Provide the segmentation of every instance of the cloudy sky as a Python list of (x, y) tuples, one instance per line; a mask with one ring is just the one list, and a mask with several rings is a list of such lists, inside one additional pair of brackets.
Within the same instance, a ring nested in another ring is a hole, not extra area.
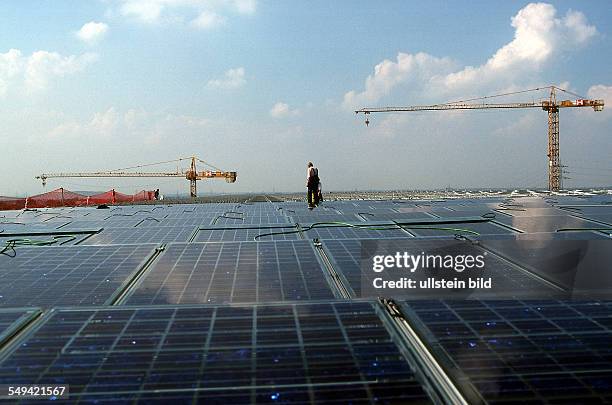
[[(74, 190), (100, 190), (114, 187), (124, 192), (160, 187), (165, 194), (188, 191), (186, 179), (55, 179), (44, 189), (34, 176), (42, 172), (108, 170), (195, 155), (223, 169), (239, 171), (237, 183), (199, 182), (199, 192), (296, 191), (304, 189), (305, 163), (312, 159), (319, 167), (324, 188), (331, 190), (376, 189), (414, 189), (448, 187), (546, 187), (547, 116), (543, 110), (454, 111), (372, 115), (368, 128), (352, 110), (361, 107), (430, 104), (534, 88), (553, 84), (585, 97), (604, 99), (607, 106), (602, 113), (586, 108), (561, 110), (561, 161), (567, 168), (566, 186), (612, 185), (612, 15), (609, 1), (535, 3), (476, 1), (388, 1), (384, 2), (315, 0), (299, 2), (251, 0), (65, 0), (45, 1), (0, 1), (0, 195), (30, 195), (61, 186)], [(532, 101), (544, 98), (546, 92), (532, 92), (494, 101)], [(175, 163), (146, 169), (176, 171)]]

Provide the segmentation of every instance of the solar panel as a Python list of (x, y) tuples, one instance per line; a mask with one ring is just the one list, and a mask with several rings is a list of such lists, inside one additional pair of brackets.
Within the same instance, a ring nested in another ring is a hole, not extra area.
[(603, 403), (612, 400), (612, 359), (610, 355), (610, 342), (612, 338), (612, 302), (566, 302), (554, 301), (526, 302), (507, 300), (509, 301), (419, 302), (410, 301), (404, 304), (405, 312), (410, 322), (417, 327), (437, 359), (456, 381), (471, 402), (502, 403)]
[(281, 214), (272, 214), (252, 215), (246, 214), (242, 215), (234, 214), (219, 215), (212, 220), (211, 225), (256, 225), (279, 224), (290, 224), (289, 218)]
[(443, 236), (452, 237), (456, 235), (472, 236), (485, 235), (510, 234), (516, 234), (512, 230), (491, 222), (483, 222), (479, 223), (462, 223), (442, 224), (438, 225), (434, 224), (426, 225), (402, 225), (403, 228), (416, 236)]
[(244, 227), (238, 228), (209, 229), (200, 229), (197, 234), (193, 242), (216, 242), (239, 241), (255, 241), (290, 240), (296, 240), (301, 239), (300, 235), (295, 227), (282, 227), (266, 228), (262, 227), (256, 228), (250, 228)]
[(311, 244), (307, 241), (278, 241), (276, 242), (238, 242), (178, 244), (171, 244), (141, 280), (137, 288), (127, 300), (127, 305), (219, 303), (242, 302), (271, 302), (280, 301), (329, 299), (334, 298), (321, 264)]
[(187, 242), (195, 232), (195, 227), (141, 227), (115, 228), (105, 229), (101, 232), (89, 238), (81, 244), (85, 245), (128, 244), (153, 243)]
[(477, 210), (448, 210), (450, 209), (442, 210), (437, 210), (431, 213), (442, 218), (451, 218), (483, 216), (484, 215), (490, 216), (491, 215), (495, 215), (495, 218), (499, 216), (503, 216), (505, 215), (499, 212), (495, 212), (491, 209), (484, 208)]
[[(384, 240), (385, 246), (379, 253), (386, 252), (410, 252), (414, 254), (432, 254), (437, 253), (445, 255), (486, 255), (484, 270), (479, 275), (492, 278), (492, 289), (469, 289), (457, 290), (398, 289), (391, 294), (386, 294), (381, 290), (362, 291), (363, 284), (371, 285), (374, 277), (378, 277), (375, 273), (365, 270), (362, 264), (362, 240), (323, 240), (322, 245), (330, 260), (334, 269), (344, 277), (343, 282), (353, 297), (372, 297), (385, 296), (389, 298), (394, 297), (431, 297), (476, 298), (495, 297), (500, 299), (508, 297), (529, 297), (536, 298), (559, 297), (565, 295), (560, 289), (556, 289), (541, 282), (536, 277), (520, 268), (504, 261), (494, 255), (485, 254), (483, 250), (466, 241), (462, 241), (438, 239), (388, 239)], [(446, 278), (466, 279), (468, 274), (456, 273)], [(413, 274), (413, 278), (424, 277), (418, 272)], [(472, 269), (470, 275), (477, 274)]]
[(390, 220), (394, 220), (400, 222), (404, 221), (408, 221), (416, 219), (430, 219), (434, 218), (434, 216), (424, 212), (414, 212), (392, 213), (379, 213), (374, 210), (369, 210), (371, 211), (359, 213), (359, 216), (363, 218), (365, 221), (374, 220), (379, 221)]
[(66, 230), (73, 229), (102, 228), (106, 229), (111, 228), (115, 228), (134, 227), (142, 222), (143, 218), (124, 217), (119, 219), (109, 220), (98, 219), (94, 220), (83, 220), (81, 219), (72, 221), (61, 226), (57, 226), (57, 229)]
[(52, 232), (56, 230), (59, 226), (67, 224), (70, 221), (58, 222), (45, 222), (41, 223), (35, 222), (25, 222), (21, 220), (6, 220), (0, 219), (0, 229), (1, 233), (16, 233), (39, 232)]
[(141, 267), (152, 252), (153, 246), (125, 245), (127, 246), (77, 246), (43, 247), (15, 247), (15, 258), (0, 254), (0, 307), (36, 306), (43, 307), (78, 305), (101, 305), (111, 298), (115, 292), (119, 288)]
[(312, 213), (310, 214), (306, 213), (301, 215), (291, 215), (291, 219), (293, 223), (308, 224), (318, 223), (341, 222), (347, 223), (360, 222), (364, 222), (362, 218), (355, 214), (320, 214)]
[(309, 239), (375, 239), (398, 238), (408, 238), (413, 236), (399, 228), (387, 227), (373, 224), (367, 227), (353, 227), (339, 226), (317, 227), (310, 229), (304, 231), (304, 235)]
[(329, 403), (430, 403), (429, 388), (423, 386), (415, 368), (403, 355), (372, 304), (363, 302), (343, 303), (276, 305), (240, 307), (206, 306), (192, 307), (122, 308), (87, 310), (58, 310), (39, 327), (29, 333), (20, 344), (0, 362), (0, 381), (4, 384), (70, 384), (70, 401), (113, 401), (157, 403)]
[(212, 214), (210, 215), (199, 215), (196, 217), (172, 218), (164, 218), (156, 225), (160, 226), (181, 227), (185, 227), (206, 226), (211, 224), (212, 220), (218, 215)]

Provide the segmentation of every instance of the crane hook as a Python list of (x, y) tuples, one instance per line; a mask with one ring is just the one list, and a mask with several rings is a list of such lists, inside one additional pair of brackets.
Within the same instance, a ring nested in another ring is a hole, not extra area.
[(368, 118), (367, 117), (365, 121), (366, 127), (368, 127), (370, 122)]

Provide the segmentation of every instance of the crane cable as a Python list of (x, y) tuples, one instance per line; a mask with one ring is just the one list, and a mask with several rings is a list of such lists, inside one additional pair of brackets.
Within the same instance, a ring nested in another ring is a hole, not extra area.
[(170, 163), (178, 162), (191, 159), (192, 158), (181, 158), (173, 160), (160, 162), (159, 162), (134, 166), (122, 168), (111, 170), (108, 172), (114, 172), (139, 168), (157, 165), (163, 164)]
[(572, 95), (577, 97), (581, 99), (585, 99), (586, 97), (577, 94), (567, 90), (561, 88), (556, 86), (547, 86), (545, 87), (541, 87), (530, 89), (512, 92), (503, 93), (495, 95), (485, 96), (468, 99), (461, 100), (448, 102), (439, 104), (435, 104), (438, 105), (460, 104), (473, 101), (482, 100), (493, 98), (513, 95), (537, 91), (541, 91), (541, 90), (554, 88), (561, 91)]

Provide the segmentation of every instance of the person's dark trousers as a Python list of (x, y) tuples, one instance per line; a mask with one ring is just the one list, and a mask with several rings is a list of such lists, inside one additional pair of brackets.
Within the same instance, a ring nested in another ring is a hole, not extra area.
[(314, 207), (316, 203), (316, 200), (317, 188), (310, 188), (309, 186), (308, 191), (308, 206), (310, 207)]

